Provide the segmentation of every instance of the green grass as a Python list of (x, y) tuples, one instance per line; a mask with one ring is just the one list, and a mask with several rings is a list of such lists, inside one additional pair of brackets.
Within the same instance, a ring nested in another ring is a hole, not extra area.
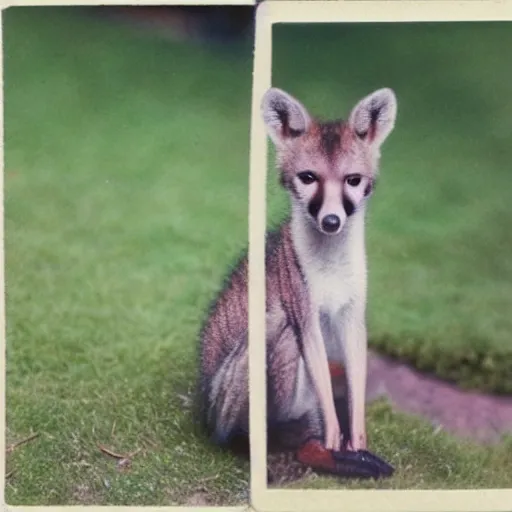
[[(466, 387), (507, 394), (512, 393), (512, 314), (512, 236), (512, 208), (510, 204), (512, 147), (512, 104), (509, 100), (512, 69), (509, 64), (512, 33), (507, 23), (464, 24), (343, 25), (321, 26), (281, 25), (274, 29), (273, 84), (294, 94), (314, 113), (324, 117), (346, 116), (360, 98), (380, 87), (393, 87), (398, 97), (397, 126), (383, 147), (380, 183), (372, 199), (368, 217), (369, 299), (368, 307), (370, 346)], [(275, 172), (269, 184), (269, 219), (281, 215), (285, 202), (284, 194), (276, 190)]]
[[(248, 467), (217, 451), (199, 437), (191, 435), (191, 412), (180, 396), (191, 392), (195, 377), (197, 332), (205, 310), (229, 263), (247, 243), (248, 168), (252, 53), (251, 44), (230, 49), (217, 49), (135, 36), (131, 31), (76, 14), (77, 10), (42, 8), (12, 8), (5, 12), (5, 209), (7, 313), (7, 444), (37, 432), (40, 438), (17, 448), (8, 458), (7, 468), (14, 471), (5, 489), (8, 504), (182, 504), (191, 503), (228, 504), (247, 503)], [(97, 442), (123, 454), (141, 448), (128, 471), (118, 472), (115, 460), (100, 452)]]
[(457, 440), (442, 431), (437, 431), (422, 420), (392, 412), (391, 407), (382, 400), (370, 406), (368, 412), (369, 437), (371, 450), (395, 466), (395, 473), (392, 478), (376, 481), (341, 481), (334, 478), (314, 475), (283, 487), (307, 489), (394, 489), (398, 490), (433, 489), (469, 489), (512, 488), (512, 436), (503, 439), (503, 443), (490, 447), (476, 446), (470, 442)]

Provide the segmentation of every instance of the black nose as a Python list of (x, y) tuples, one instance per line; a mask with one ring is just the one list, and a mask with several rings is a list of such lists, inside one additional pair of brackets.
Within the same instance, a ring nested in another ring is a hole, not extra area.
[(324, 231), (331, 233), (337, 231), (340, 226), (340, 220), (338, 216), (333, 214), (330, 214), (323, 218), (322, 223), (322, 227)]

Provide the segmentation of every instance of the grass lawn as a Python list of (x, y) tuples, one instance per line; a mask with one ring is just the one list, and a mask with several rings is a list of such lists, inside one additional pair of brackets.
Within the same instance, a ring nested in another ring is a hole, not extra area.
[(504, 438), (502, 443), (491, 447), (476, 446), (469, 442), (462, 442), (445, 433), (434, 430), (425, 421), (393, 412), (388, 404), (380, 400), (370, 406), (368, 412), (369, 440), (371, 450), (392, 464), (396, 471), (392, 478), (376, 481), (340, 481), (334, 478), (313, 475), (302, 481), (296, 482), (284, 487), (307, 489), (400, 489), (404, 490), (512, 488), (512, 436)]
[[(372, 200), (368, 217), (369, 303), (368, 307), (370, 344), (375, 348), (465, 386), (500, 393), (512, 394), (512, 289), (512, 252), (510, 191), (512, 187), (512, 104), (509, 100), (512, 75), (508, 50), (512, 47), (512, 31), (507, 23), (450, 24), (282, 25), (274, 29), (273, 84), (294, 94), (314, 113), (326, 117), (346, 116), (360, 98), (380, 87), (392, 87), (398, 96), (398, 115), (396, 127), (382, 149), (381, 181)], [(269, 183), (269, 221), (281, 215), (285, 195), (275, 187), (275, 172)]]
[[(216, 49), (134, 36), (132, 32), (91, 17), (77, 16), (77, 10), (46, 8), (12, 8), (5, 12), (5, 202), (7, 313), (7, 444), (38, 433), (39, 437), (8, 455), (7, 471), (14, 471), (5, 488), (8, 504), (202, 504), (247, 503), (248, 468), (190, 433), (192, 425), (187, 394), (194, 386), (196, 338), (203, 313), (229, 263), (247, 243), (248, 169), (252, 51), (251, 44), (230, 49)], [(118, 471), (115, 460), (99, 450), (97, 442), (122, 455), (142, 448), (127, 471)]]

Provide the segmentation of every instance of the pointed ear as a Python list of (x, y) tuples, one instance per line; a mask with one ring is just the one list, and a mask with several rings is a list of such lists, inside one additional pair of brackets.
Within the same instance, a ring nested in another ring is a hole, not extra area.
[(287, 93), (277, 88), (271, 88), (264, 94), (261, 104), (261, 110), (263, 119), (269, 136), (276, 146), (281, 146), (288, 140), (302, 135), (307, 129), (311, 121), (308, 113), (302, 104), (297, 100)]
[(357, 136), (366, 141), (371, 145), (378, 148), (384, 141), (393, 129), (395, 122), (397, 110), (397, 102), (395, 94), (390, 88), (384, 88), (376, 91), (359, 101), (352, 111), (349, 118), (349, 123)]

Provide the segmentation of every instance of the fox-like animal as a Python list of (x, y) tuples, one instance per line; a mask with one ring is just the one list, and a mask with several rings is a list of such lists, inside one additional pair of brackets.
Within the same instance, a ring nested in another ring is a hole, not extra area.
[[(266, 237), (266, 357), (268, 449), (292, 450), (298, 463), (315, 471), (336, 474), (343, 477), (379, 477), (392, 475), (394, 469), (368, 450), (365, 424), (365, 398), (367, 371), (367, 337), (366, 326), (367, 270), (365, 246), (365, 211), (377, 179), (381, 146), (394, 127), (397, 109), (396, 95), (390, 88), (380, 89), (358, 101), (347, 119), (325, 122), (312, 117), (301, 103), (283, 90), (271, 87), (262, 98), (261, 111), (267, 132), (275, 147), (281, 184), (289, 194), (292, 215)], [(214, 441), (227, 446), (235, 439), (247, 439), (249, 431), (248, 346), (248, 262), (245, 254), (232, 271), (212, 306), (201, 333), (199, 386), (203, 424)], [(340, 376), (344, 376), (345, 394), (333, 389)]]

